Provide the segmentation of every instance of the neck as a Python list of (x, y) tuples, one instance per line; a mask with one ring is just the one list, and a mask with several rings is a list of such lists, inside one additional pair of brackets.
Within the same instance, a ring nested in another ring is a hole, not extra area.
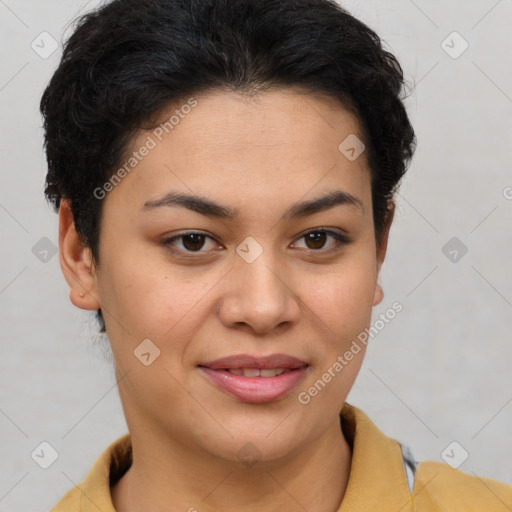
[(336, 512), (340, 506), (348, 481), (351, 462), (350, 448), (341, 431), (339, 417), (323, 435), (286, 462), (268, 462), (263, 466), (241, 467), (240, 463), (236, 463), (193, 453), (185, 447), (178, 445), (169, 451), (169, 440), (153, 437), (148, 439), (147, 432), (142, 438), (132, 433), (133, 465), (111, 489), (114, 507), (117, 512), (167, 512), (172, 511), (195, 512), (214, 512), (220, 510), (224, 512), (254, 512), (261, 511), (270, 512), (286, 510), (290, 512)]

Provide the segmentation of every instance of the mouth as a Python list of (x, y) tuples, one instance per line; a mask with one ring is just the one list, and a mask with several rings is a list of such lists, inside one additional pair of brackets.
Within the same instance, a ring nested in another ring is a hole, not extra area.
[(259, 368), (226, 368), (225, 370), (232, 374), (247, 377), (261, 377), (265, 378), (274, 377), (293, 370), (281, 368), (265, 368), (267, 369)]
[(284, 397), (294, 388), (303, 377), (309, 366), (304, 360), (283, 354), (278, 354), (262, 357), (256, 357), (244, 354), (223, 358), (208, 362), (201, 363), (197, 366), (201, 371), (216, 388), (241, 401), (257, 403), (274, 401)]

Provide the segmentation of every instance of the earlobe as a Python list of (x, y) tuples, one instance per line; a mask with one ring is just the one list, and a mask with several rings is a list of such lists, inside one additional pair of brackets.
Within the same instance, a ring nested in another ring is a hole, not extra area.
[(90, 249), (84, 245), (79, 235), (76, 230), (69, 200), (62, 200), (59, 209), (59, 258), (62, 271), (67, 282), (70, 287), (70, 300), (77, 307), (87, 310), (96, 310), (100, 308), (100, 304), (97, 293), (96, 278), (94, 266)]
[(373, 302), (372, 305), (375, 306), (379, 304), (383, 299), (384, 296), (382, 286), (381, 288), (380, 284), (376, 283), (374, 294)]

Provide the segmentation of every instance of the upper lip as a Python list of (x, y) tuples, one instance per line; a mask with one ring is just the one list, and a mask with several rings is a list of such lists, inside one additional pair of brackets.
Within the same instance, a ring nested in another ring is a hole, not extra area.
[(260, 369), (273, 369), (277, 368), (292, 369), (308, 366), (306, 362), (298, 358), (284, 354), (276, 354), (265, 356), (254, 356), (247, 354), (240, 354), (221, 358), (211, 361), (201, 363), (197, 366), (207, 367), (214, 370), (223, 369), (251, 368)]

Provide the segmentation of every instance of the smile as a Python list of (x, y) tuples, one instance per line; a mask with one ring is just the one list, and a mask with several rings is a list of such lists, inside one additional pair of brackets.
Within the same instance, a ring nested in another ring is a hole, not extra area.
[(282, 398), (292, 391), (298, 384), (305, 374), (309, 365), (303, 360), (283, 354), (276, 354), (271, 356), (259, 357), (248, 355), (237, 355), (199, 364), (198, 368), (216, 388), (241, 401), (254, 403), (271, 402)]
[(237, 369), (234, 368), (225, 370), (235, 375), (242, 375), (245, 377), (264, 377), (266, 378), (271, 377), (275, 377), (291, 370), (287, 370), (282, 368), (270, 369), (265, 369), (247, 368)]

